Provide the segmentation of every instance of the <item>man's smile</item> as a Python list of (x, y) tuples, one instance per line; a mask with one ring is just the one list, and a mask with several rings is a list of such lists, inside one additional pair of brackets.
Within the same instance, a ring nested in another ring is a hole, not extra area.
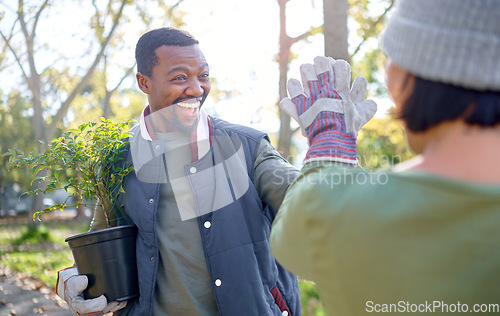
[(183, 116), (178, 118), (180, 119), (186, 119), (190, 120), (195, 119), (198, 117), (199, 113), (199, 107), (200, 109), (202, 103), (203, 97), (196, 97), (198, 98), (187, 99), (180, 101), (177, 102), (173, 104), (176, 111), (179, 115)]
[(201, 104), (201, 102), (199, 100), (195, 99), (184, 102), (179, 102), (175, 104), (179, 106), (181, 107), (188, 108), (198, 108)]

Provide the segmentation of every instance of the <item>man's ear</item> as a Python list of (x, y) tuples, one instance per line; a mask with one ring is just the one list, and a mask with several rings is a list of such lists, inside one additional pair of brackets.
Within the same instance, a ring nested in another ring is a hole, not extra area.
[(146, 94), (148, 94), (150, 93), (149, 86), (149, 78), (141, 73), (138, 72), (136, 75), (136, 78), (139, 89)]

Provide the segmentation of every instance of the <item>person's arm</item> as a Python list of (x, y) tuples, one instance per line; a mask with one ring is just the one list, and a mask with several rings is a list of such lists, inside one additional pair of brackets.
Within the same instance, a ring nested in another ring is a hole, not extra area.
[(259, 146), (256, 159), (254, 165), (254, 181), (255, 187), (262, 201), (263, 201), (270, 205), (274, 210), (278, 210), (282, 202), (286, 192), (289, 186), (297, 176), (299, 172), (299, 170), (284, 159), (270, 143), (265, 137), (261, 142)]
[(315, 281), (316, 272), (323, 262), (324, 252), (321, 246), (325, 243), (324, 236), (330, 229), (328, 220), (323, 220), (322, 215), (334, 209), (337, 194), (341, 196), (332, 185), (324, 185), (324, 176), (330, 175), (332, 171), (323, 171), (334, 165), (339, 165), (343, 171), (346, 166), (357, 166), (357, 132), (376, 113), (376, 105), (373, 101), (365, 100), (366, 88), (366, 79), (357, 77), (350, 90), (350, 66), (344, 61), (338, 61), (325, 57), (316, 57), (314, 65), (306, 64), (301, 66), (303, 87), (299, 81), (292, 79), (288, 83), (288, 89), (291, 99), (285, 98), (280, 103), (280, 107), (298, 122), (310, 145), (304, 161), (304, 166), (298, 178), (290, 187), (274, 222), (271, 232), (271, 249), (274, 256), (285, 268), (305, 278)]

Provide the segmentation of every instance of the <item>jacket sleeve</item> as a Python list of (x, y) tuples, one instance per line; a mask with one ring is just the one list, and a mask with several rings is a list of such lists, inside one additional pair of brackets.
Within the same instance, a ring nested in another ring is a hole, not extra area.
[(270, 243), (272, 253), (278, 262), (284, 267), (301, 278), (313, 281), (318, 281), (315, 279), (317, 268), (317, 264), (323, 262), (324, 248), (326, 242), (324, 238), (328, 231), (328, 223), (322, 217), (322, 210), (329, 210), (329, 202), (314, 183), (318, 183), (317, 173), (310, 169), (304, 172), (306, 166), (288, 190), (280, 209), (276, 216), (272, 226)]
[(299, 170), (284, 159), (269, 142), (266, 138), (263, 138), (260, 143), (254, 165), (254, 185), (262, 201), (271, 206), (274, 210), (278, 210), (282, 202), (289, 185), (292, 183), (299, 173)]

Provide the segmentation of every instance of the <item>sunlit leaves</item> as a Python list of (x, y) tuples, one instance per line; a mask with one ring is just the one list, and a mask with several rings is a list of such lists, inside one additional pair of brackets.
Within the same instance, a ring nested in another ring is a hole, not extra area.
[[(20, 150), (9, 149), (3, 156), (9, 157), (9, 168), (30, 168), (33, 175), (33, 181), (43, 181), (47, 184), (43, 190), (39, 188), (25, 193), (29, 194), (46, 193), (61, 188), (70, 193), (69, 197), (73, 196), (77, 197), (74, 207), (81, 205), (85, 201), (79, 196), (83, 195), (88, 200), (95, 200), (109, 207), (114, 206), (118, 193), (123, 193), (123, 182), (125, 178), (133, 169), (121, 155), (125, 151), (128, 144), (128, 131), (132, 120), (116, 122), (102, 118), (98, 123), (93, 122), (85, 123), (74, 129), (70, 129), (61, 136), (44, 144), (46, 149), (40, 154), (31, 153), (26, 155)], [(39, 219), (41, 215), (52, 211), (67, 208), (68, 199), (63, 203), (53, 205), (35, 214), (33, 219)], [(48, 170), (47, 175), (38, 175), (43, 170)]]
[(372, 169), (389, 167), (398, 163), (405, 161), (414, 156), (406, 142), (403, 128), (400, 122), (389, 116), (383, 117), (375, 117), (368, 122), (359, 133), (358, 142), (358, 158), (361, 166), (365, 168)]

